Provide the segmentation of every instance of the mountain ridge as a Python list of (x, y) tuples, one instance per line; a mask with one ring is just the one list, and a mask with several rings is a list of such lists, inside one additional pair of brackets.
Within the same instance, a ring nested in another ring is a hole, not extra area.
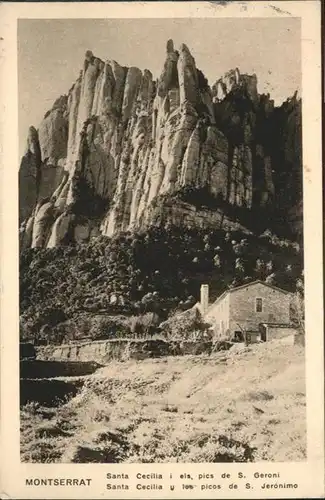
[[(231, 70), (211, 87), (185, 44), (177, 51), (170, 39), (166, 47), (166, 59), (160, 77), (155, 81), (150, 71), (121, 66), (115, 61), (103, 61), (87, 50), (82, 71), (67, 95), (59, 97), (44, 117), (38, 129), (30, 127), (26, 152), (22, 159), (20, 170), (20, 232), (22, 248), (34, 247), (49, 248), (68, 243), (79, 243), (99, 234), (110, 236), (125, 231), (139, 231), (154, 225), (179, 224), (194, 227), (256, 230), (242, 222), (260, 216), (266, 220), (263, 229), (280, 221), (281, 230), (292, 230), (282, 217), (291, 211), (295, 220), (294, 232), (301, 232), (301, 214), (296, 209), (302, 201), (301, 146), (301, 103), (296, 94), (277, 108), (269, 95), (257, 94), (257, 75), (241, 75), (238, 68)], [(203, 194), (213, 203), (203, 211), (192, 202)], [(292, 189), (287, 193), (288, 182)]]

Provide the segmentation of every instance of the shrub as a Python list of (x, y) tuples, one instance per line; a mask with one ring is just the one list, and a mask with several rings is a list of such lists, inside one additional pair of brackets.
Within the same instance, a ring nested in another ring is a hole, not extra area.
[(199, 340), (199, 337), (207, 339), (209, 336), (208, 330), (210, 326), (202, 321), (201, 315), (197, 308), (193, 308), (191, 309), (174, 315), (160, 325), (160, 330), (167, 338), (175, 340), (177, 339), (188, 340)]
[[(294, 243), (273, 238), (248, 235), (238, 231), (184, 229), (169, 225), (168, 230), (154, 226), (145, 232), (136, 235), (124, 234), (110, 238), (100, 236), (80, 245), (45, 249), (28, 249), (20, 254), (20, 291), (21, 335), (25, 338), (34, 338), (38, 336), (42, 327), (47, 324), (59, 336), (66, 330), (65, 336), (69, 339), (74, 335), (77, 339), (84, 331), (89, 335), (90, 325), (79, 325), (81, 316), (112, 315), (136, 316), (151, 313), (157, 314), (163, 322), (176, 307), (187, 311), (198, 299), (201, 282), (210, 282), (211, 296), (215, 298), (229, 286), (236, 286), (247, 282), (247, 276), (251, 279), (271, 279), (274, 284), (290, 291), (295, 291), (297, 279), (301, 277), (302, 257)], [(95, 338), (103, 333), (95, 333), (106, 328), (102, 321), (92, 328)], [(118, 298), (115, 302), (111, 299), (114, 294)], [(72, 334), (74, 321), (77, 330)], [(58, 326), (70, 321), (63, 327)], [(142, 325), (136, 328), (142, 331)]]
[(96, 316), (91, 319), (90, 332), (91, 340), (106, 339), (120, 337), (126, 337), (130, 335), (131, 329), (123, 319), (118, 316), (114, 317), (100, 316)]

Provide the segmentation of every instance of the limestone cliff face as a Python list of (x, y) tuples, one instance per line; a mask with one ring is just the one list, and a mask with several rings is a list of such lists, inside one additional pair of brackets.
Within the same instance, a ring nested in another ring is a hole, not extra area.
[[(195, 60), (185, 43), (176, 51), (171, 40), (167, 42), (166, 59), (160, 77), (155, 81), (150, 71), (123, 67), (113, 60), (102, 61), (87, 50), (82, 71), (67, 96), (60, 97), (45, 116), (38, 130), (30, 129), (26, 153), (22, 160), (20, 171), (20, 209), (22, 246), (51, 247), (73, 241), (85, 241), (94, 234), (112, 235), (120, 231), (144, 229), (152, 224), (178, 223), (183, 220), (195, 227), (219, 227), (223, 224), (233, 227), (238, 225), (222, 212), (227, 204), (248, 211), (265, 207), (286, 207), (282, 183), (289, 181), (295, 185), (298, 193), (290, 202), (291, 210), (301, 199), (301, 153), (301, 103), (295, 97), (277, 109), (269, 96), (258, 95), (256, 75), (241, 75), (238, 69), (232, 70), (210, 88), (204, 75), (196, 66)], [(196, 206), (195, 193), (203, 193), (215, 201), (213, 208)], [(192, 202), (186, 200), (190, 192)]]
[(20, 221), (25, 221), (26, 217), (28, 217), (32, 211), (37, 201), (41, 174), (41, 153), (38, 135), (38, 133), (34, 127), (30, 127), (28, 135), (26, 151), (21, 161), (19, 176), (19, 215)]

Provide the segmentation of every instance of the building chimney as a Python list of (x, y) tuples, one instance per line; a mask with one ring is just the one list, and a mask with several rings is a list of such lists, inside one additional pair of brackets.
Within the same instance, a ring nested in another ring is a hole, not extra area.
[(207, 284), (203, 284), (201, 285), (200, 294), (200, 299), (202, 315), (203, 315), (207, 312), (209, 304), (209, 285)]

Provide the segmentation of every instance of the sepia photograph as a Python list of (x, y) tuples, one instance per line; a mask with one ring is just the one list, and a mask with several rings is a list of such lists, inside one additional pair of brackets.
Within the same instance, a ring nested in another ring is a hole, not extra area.
[(135, 463), (298, 462), (307, 460), (306, 423), (305, 347), (301, 20), (295, 17), (276, 18), (18, 19), (19, 235), (20, 446), (20, 461), (31, 463)]
[(153, 499), (322, 498), (324, 494), (324, 326), (323, 302), (321, 71), (320, 1), (278, 1), (270, 2), (6, 2), (0, 5), (0, 66), (1, 284), (1, 358), (0, 497), (4, 499)]

